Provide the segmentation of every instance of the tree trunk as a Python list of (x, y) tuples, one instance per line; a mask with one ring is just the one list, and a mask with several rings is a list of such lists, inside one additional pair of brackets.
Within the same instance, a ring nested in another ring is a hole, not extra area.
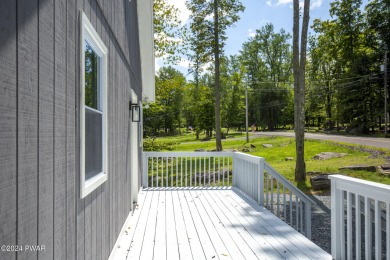
[(294, 14), (293, 31), (293, 63), (294, 69), (293, 73), (294, 77), (294, 120), (296, 143), (296, 158), (295, 181), (306, 181), (306, 168), (304, 158), (304, 142), (305, 112), (304, 108), (305, 94), (305, 77), (306, 55), (307, 37), (309, 17), (310, 0), (304, 0), (304, 10), (302, 26), (301, 42), (299, 47), (299, 0), (294, 0), (293, 3)]
[(220, 88), (220, 63), (219, 36), (219, 29), (218, 4), (218, 0), (214, 0), (214, 54), (215, 62), (214, 60), (215, 68), (215, 121), (216, 143), (216, 150), (218, 151), (222, 151), (221, 133), (221, 129), (220, 124), (221, 126), (220, 117), (220, 97), (221, 93)]

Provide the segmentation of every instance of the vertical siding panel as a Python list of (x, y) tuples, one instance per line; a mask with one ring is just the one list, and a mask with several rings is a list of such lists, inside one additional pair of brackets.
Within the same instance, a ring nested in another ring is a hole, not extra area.
[(75, 93), (76, 81), (76, 75), (75, 71), (78, 66), (76, 65), (77, 59), (75, 59), (77, 45), (76, 38), (76, 34), (77, 18), (76, 4), (77, 0), (71, 0), (67, 2), (67, 105), (67, 145), (67, 216), (67, 260), (76, 259), (76, 240), (75, 236), (76, 230), (76, 189), (77, 177), (75, 165), (76, 148), (75, 144), (76, 140), (75, 131), (76, 126), (75, 107), (76, 97)]
[[(121, 149), (121, 182), (120, 180), (121, 186), (121, 190), (120, 194), (121, 204), (120, 211), (121, 209), (121, 222), (119, 223), (120, 231), (125, 220), (126, 214), (126, 210), (125, 203), (126, 199), (125, 195), (124, 190), (126, 183), (126, 173), (125, 169), (126, 165), (126, 151), (127, 147), (126, 142), (126, 131), (125, 129), (128, 121), (125, 118), (126, 110), (129, 110), (128, 103), (125, 102), (126, 98), (125, 91), (127, 87), (124, 80), (124, 75), (125, 65), (122, 59), (121, 60), (121, 88), (121, 138), (122, 142)], [(124, 24), (125, 20), (122, 20)]]
[[(17, 30), (16, 1), (12, 0), (0, 1), (0, 23), (3, 27), (0, 31), (0, 105), (0, 163), (1, 167), (0, 174), (2, 179), (0, 183), (0, 245), (11, 245), (16, 243), (17, 235), (17, 227), (16, 223), (17, 215), (17, 155), (16, 151), (17, 141), (17, 72), (17, 42), (16, 34)], [(0, 258), (9, 259), (16, 259), (16, 253), (10, 252), (0, 252)]]
[[(20, 0), (18, 3), (18, 99), (18, 186), (18, 199), (17, 203), (18, 207), (17, 226), (18, 230), (17, 239), (17, 245), (34, 245), (38, 243), (37, 239), (38, 219), (37, 217), (38, 175), (38, 84), (38, 16), (37, 9), (38, 5), (37, 1), (29, 0)], [(31, 259), (37, 257), (37, 253), (27, 251), (17, 252), (18, 259)]]
[(55, 111), (54, 122), (54, 171), (54, 259), (66, 259), (66, 250), (67, 246), (66, 235), (66, 166), (66, 83), (67, 76), (66, 71), (66, 0), (55, 0), (55, 66)]
[(114, 146), (113, 153), (113, 174), (112, 199), (113, 206), (112, 211), (112, 228), (113, 230), (111, 240), (111, 248), (114, 246), (115, 242), (117, 229), (116, 225), (118, 216), (117, 207), (117, 188), (118, 166), (117, 139), (118, 133), (117, 129), (118, 129), (117, 123), (118, 123), (117, 97), (118, 99), (117, 90), (118, 86), (116, 78), (117, 69), (116, 64), (117, 59), (117, 55), (114, 51), (115, 51), (115, 42), (113, 42), (113, 71), (112, 77), (113, 87), (113, 98), (112, 102), (113, 106), (113, 116), (112, 116), (114, 120), (113, 125), (113, 131), (114, 133), (112, 142)]
[(81, 86), (80, 79), (80, 58), (82, 54), (80, 48), (81, 37), (80, 32), (81, 15), (79, 10), (83, 9), (84, 4), (84, 0), (76, 0), (76, 13), (77, 21), (75, 25), (76, 37), (75, 45), (76, 43), (75, 68), (76, 82), (75, 91), (76, 118), (76, 129), (75, 133), (76, 139), (76, 199), (77, 206), (76, 211), (76, 229), (75, 238), (77, 247), (76, 250), (76, 258), (80, 260), (85, 260), (85, 199), (80, 199), (80, 108), (80, 90)]
[[(113, 43), (113, 38), (112, 33), (108, 27), (108, 36), (110, 40), (109, 53), (109, 81), (110, 79), (109, 98), (108, 96), (110, 112), (109, 110), (109, 134), (109, 146), (110, 148), (109, 153), (110, 171), (111, 177), (109, 180), (109, 189), (108, 194), (109, 212), (109, 253), (113, 248), (114, 226), (113, 222), (114, 216), (114, 182), (116, 174), (114, 166), (115, 164), (114, 160), (115, 142), (114, 138), (115, 134), (115, 127), (114, 98), (115, 93), (114, 74), (114, 65), (113, 61), (115, 58)], [(108, 5), (109, 15), (109, 23), (112, 24), (112, 1), (110, 1)]]
[[(85, 252), (84, 259), (87, 260), (91, 259), (92, 260), (92, 241), (93, 243), (92, 234), (92, 201), (94, 196), (94, 192), (92, 192), (84, 198), (85, 203), (84, 228), (85, 228), (84, 235), (84, 248)], [(84, 0), (84, 12), (92, 24), (91, 17), (91, 11), (90, 0)]]
[[(112, 147), (112, 130), (110, 122), (111, 122), (111, 99), (112, 87), (110, 75), (110, 68), (108, 68), (108, 83), (107, 90), (108, 110), (107, 112), (109, 117), (108, 120), (108, 148), (108, 180), (103, 186), (103, 190), (104, 196), (103, 200), (104, 222), (103, 233), (104, 231), (103, 240), (103, 247), (104, 253), (103, 258), (107, 260), (111, 251), (110, 242), (110, 185), (112, 182), (112, 176), (113, 178), (112, 169), (111, 155)], [(103, 25), (104, 37), (103, 41), (105, 42), (106, 46), (109, 51), (108, 55), (109, 63), (110, 64), (111, 57), (112, 55), (110, 47), (111, 43), (108, 34), (109, 30), (108, 25), (105, 20)], [(104, 3), (103, 8), (107, 14), (108, 1), (103, 1)]]
[(53, 130), (54, 94), (54, 22), (53, 18), (54, 6), (53, 1), (49, 1), (45, 3), (40, 2), (39, 10), (39, 127), (39, 187), (38, 236), (38, 245), (45, 245), (45, 250), (38, 252), (38, 259), (54, 259), (53, 232), (53, 211), (53, 170), (54, 153), (53, 146), (54, 139)]
[[(102, 238), (102, 228), (103, 230), (102, 216), (104, 212), (102, 208), (102, 187), (104, 184), (97, 189), (96, 208), (96, 260), (101, 260), (102, 258), (103, 251)], [(96, 19), (96, 30), (98, 34), (104, 43), (104, 41), (102, 31), (101, 14), (100, 10), (97, 6), (97, 4), (95, 1)], [(105, 114), (108, 111), (104, 111)]]
[(93, 195), (91, 197), (92, 202), (91, 205), (91, 217), (90, 215), (91, 221), (91, 237), (90, 235), (88, 239), (91, 240), (91, 250), (90, 255), (91, 253), (91, 259), (96, 260), (97, 250), (96, 242), (97, 240), (97, 231), (96, 233), (97, 227), (97, 202), (97, 197), (98, 189), (96, 189), (89, 195)]
[[(96, 260), (97, 252), (97, 227), (98, 229), (97, 222), (97, 199), (99, 188), (93, 191), (92, 194), (91, 198), (92, 202), (91, 207), (91, 235), (89, 238), (91, 241), (91, 259), (92, 259)], [(98, 34), (100, 36), (98, 32), (97, 26), (96, 5), (96, 0), (89, 0), (90, 15), (89, 18), (92, 25), (95, 30)]]
[(85, 260), (89, 260), (89, 259), (93, 260), (92, 257), (92, 207), (92, 199), (94, 195), (94, 192), (92, 192), (84, 199), (85, 201), (85, 223), (84, 221), (85, 228), (85, 232), (84, 236), (85, 242)]

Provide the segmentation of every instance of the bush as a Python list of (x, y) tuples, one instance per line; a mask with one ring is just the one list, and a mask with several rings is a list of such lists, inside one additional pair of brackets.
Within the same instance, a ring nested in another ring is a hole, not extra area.
[(169, 150), (169, 151), (173, 150), (172, 144), (173, 145), (177, 143), (173, 142), (165, 142), (167, 143), (156, 142), (156, 137), (150, 138), (152, 137), (148, 137), (143, 140), (143, 150), (146, 151), (158, 151)]

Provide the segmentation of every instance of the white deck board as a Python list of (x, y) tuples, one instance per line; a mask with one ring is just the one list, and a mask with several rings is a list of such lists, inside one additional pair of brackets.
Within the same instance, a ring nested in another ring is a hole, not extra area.
[(255, 255), (251, 250), (246, 244), (234, 227), (232, 227), (230, 223), (224, 215), (215, 205), (211, 204), (209, 200), (204, 196), (200, 196), (199, 198), (207, 212), (214, 226), (227, 247), (229, 254), (234, 259), (245, 259), (245, 256), (249, 257), (250, 256)]
[(178, 192), (172, 192), (172, 195), (174, 211), (176, 227), (177, 239), (178, 241), (179, 255), (181, 259), (193, 259), (187, 231), (183, 216), (183, 214), (179, 199)]
[[(248, 213), (247, 214), (246, 217), (251, 219), (255, 221), (266, 230), (274, 235), (277, 240), (282, 244), (293, 254), (299, 259), (326, 259), (329, 255), (301, 234), (292, 229), (288, 226), (286, 227), (285, 223), (281, 220), (277, 218), (271, 213), (267, 210), (262, 207), (257, 206), (248, 207), (248, 203), (246, 199), (242, 197), (238, 196), (230, 196), (230, 198), (238, 204), (241, 209)], [(302, 254), (303, 251), (306, 254)]]
[[(271, 258), (275, 258), (298, 259), (302, 260), (309, 258), (302, 256), (298, 257), (293, 254), (277, 239), (278, 235), (276, 232), (269, 232), (273, 230), (268, 230), (263, 226), (265, 225), (261, 225), (255, 220), (261, 216), (253, 218), (248, 215), (236, 202), (232, 200), (232, 193), (224, 191), (214, 192), (215, 196), (219, 198), (226, 208), (228, 208), (234, 217), (235, 217), (239, 220), (240, 224), (244, 226), (246, 230), (248, 230), (255, 240), (263, 242), (264, 249)], [(277, 252), (277, 254), (274, 253)]]
[[(216, 197), (218, 190), (213, 190), (209, 191), (204, 189), (203, 194), (213, 203), (221, 210), (230, 223), (229, 225), (233, 226), (241, 237), (254, 253), (258, 259), (280, 259), (280, 255), (278, 255), (278, 258), (272, 258), (272, 255), (268, 255), (264, 248), (263, 244), (261, 243), (265, 241), (257, 241), (249, 232), (239, 221), (236, 217), (231, 214), (230, 210), (221, 203), (220, 199)], [(273, 255), (277, 255), (277, 252), (273, 252)]]
[[(166, 214), (165, 191), (160, 191), (159, 194), (159, 200), (157, 213), (156, 220), (155, 234), (154, 249), (153, 247), (154, 253), (153, 252), (154, 258), (158, 257), (158, 259), (165, 260), (167, 256), (167, 252), (166, 233), (167, 229), (166, 222)], [(149, 247), (144, 249), (149, 250)], [(171, 228), (175, 228), (173, 227), (168, 227)]]
[[(154, 193), (153, 198), (149, 212), (143, 241), (139, 259), (148, 259), (153, 259), (154, 247), (155, 236), (157, 215), (157, 209), (160, 197), (161, 196), (159, 196), (161, 192), (157, 191), (150, 191)], [(138, 259), (137, 257), (132, 258), (128, 257), (127, 259)], [(130, 256), (131, 254), (133, 249), (131, 247), (130, 250)]]
[(184, 192), (180, 190), (178, 192), (179, 199), (182, 210), (183, 216), (187, 230), (188, 235), (188, 239), (190, 244), (192, 255), (194, 260), (201, 259), (206, 259), (205, 255), (204, 254), (201, 242), (197, 233), (196, 228), (189, 210), (186, 199), (184, 196)]
[(223, 256), (224, 259), (244, 259), (244, 257), (241, 253), (237, 246), (226, 231), (221, 222), (217, 218), (209, 204), (204, 201), (204, 195), (199, 191), (190, 191), (200, 215), (207, 230), (218, 253)]
[(189, 193), (191, 196), (192, 201), (195, 206), (196, 210), (194, 214), (198, 220), (196, 221), (203, 222), (198, 225), (200, 226), (204, 225), (203, 226), (204, 231), (208, 236), (212, 245), (213, 246), (216, 253), (216, 257), (215, 258), (219, 259), (222, 257), (225, 259), (231, 259), (230, 255), (228, 253), (227, 249), (219, 235), (210, 219), (207, 214), (203, 208), (199, 199), (199, 197), (203, 194), (201, 194), (197, 191), (190, 191)]
[[(127, 256), (130, 259), (135, 259), (139, 258), (144, 238), (148, 217), (149, 211), (151, 207), (151, 204), (153, 200), (154, 193), (150, 192), (142, 191), (147, 194), (145, 195), (146, 199), (142, 202), (144, 203), (138, 202), (138, 211), (136, 208), (133, 218), (136, 218), (136, 212), (139, 211), (137, 225), (133, 227), (131, 227), (130, 231), (131, 241), (129, 249)], [(139, 195), (139, 201), (143, 199), (140, 193)]]
[[(129, 235), (133, 238), (128, 247), (130, 249), (127, 259), (209, 259), (333, 259), (330, 255), (265, 209), (256, 205), (236, 191), (228, 188), (222, 189), (201, 189), (193, 188), (161, 189), (144, 190), (139, 196), (144, 196), (143, 202), (132, 223), (137, 223), (136, 227), (131, 229)], [(126, 259), (125, 254), (122, 259)]]
[(180, 259), (179, 255), (179, 251), (177, 235), (176, 218), (174, 211), (173, 203), (172, 192), (168, 190), (168, 191), (165, 192), (166, 204), (166, 232), (167, 254), (167, 259), (172, 260), (176, 260)]

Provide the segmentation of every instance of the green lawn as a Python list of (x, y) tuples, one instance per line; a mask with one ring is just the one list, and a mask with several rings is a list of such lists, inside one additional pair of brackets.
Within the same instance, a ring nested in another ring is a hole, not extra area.
[[(386, 153), (375, 158), (370, 153), (361, 151), (362, 146), (355, 146), (355, 150), (351, 144), (341, 146), (340, 144), (329, 141), (306, 140), (305, 145), (305, 158), (307, 170), (309, 172), (337, 173), (372, 181), (388, 184), (390, 184), (390, 178), (377, 173), (364, 171), (339, 171), (340, 167), (354, 164), (371, 165), (377, 166), (386, 163), (384, 156), (390, 156), (390, 151), (377, 148), (374, 150), (379, 150)], [(231, 137), (223, 141), (223, 150), (232, 149), (240, 151), (245, 148), (250, 150), (249, 154), (264, 157), (268, 163), (289, 180), (295, 184), (294, 179), (294, 175), (295, 161), (285, 161), (286, 157), (295, 157), (295, 142), (292, 138), (284, 137), (262, 137), (251, 139), (249, 143), (246, 143), (244, 134), (238, 133), (232, 133)], [(202, 141), (196, 140), (195, 135), (191, 133), (173, 137), (161, 137), (154, 140), (154, 144), (164, 144), (163, 150), (178, 151), (194, 151), (198, 149), (212, 150), (215, 149), (215, 140), (207, 141)], [(327, 160), (314, 160), (313, 157), (320, 152), (330, 152), (347, 153), (348, 155), (342, 158), (335, 158)], [(307, 191), (311, 188), (308, 175), (306, 185), (298, 185)], [(270, 144), (274, 147), (269, 148), (265, 148), (262, 144)]]

